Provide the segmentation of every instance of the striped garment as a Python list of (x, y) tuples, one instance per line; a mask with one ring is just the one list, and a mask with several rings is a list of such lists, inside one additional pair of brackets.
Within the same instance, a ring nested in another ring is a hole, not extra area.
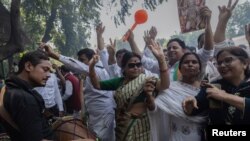
[(116, 141), (149, 141), (150, 139), (150, 126), (148, 116), (146, 112), (142, 114), (139, 116), (134, 116), (129, 113), (128, 110), (134, 103), (135, 99), (139, 96), (143, 89), (143, 85), (145, 82), (146, 75), (142, 74), (135, 79), (131, 81), (125, 85), (120, 86), (117, 90), (115, 95), (115, 99), (117, 104), (116, 119)]

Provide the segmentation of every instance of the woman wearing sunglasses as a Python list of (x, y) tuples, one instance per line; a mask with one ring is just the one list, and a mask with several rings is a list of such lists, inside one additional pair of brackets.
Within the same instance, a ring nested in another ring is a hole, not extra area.
[(146, 76), (142, 71), (141, 56), (134, 53), (130, 52), (125, 53), (122, 59), (121, 66), (123, 77), (116, 78), (109, 80), (103, 81), (99, 81), (95, 74), (94, 67), (95, 64), (98, 60), (98, 56), (95, 56), (91, 61), (89, 68), (89, 74), (91, 77), (91, 81), (93, 85), (96, 89), (107, 90), (115, 90), (116, 92), (114, 96), (116, 101), (117, 106), (116, 111), (116, 140), (119, 141), (150, 141), (150, 127), (148, 118), (147, 111), (145, 104), (146, 96), (143, 92), (143, 87), (146, 81), (153, 83), (156, 90), (159, 91), (166, 89), (169, 85), (169, 79), (168, 68), (165, 60), (163, 51), (160, 49), (162, 48), (152, 41), (152, 45), (149, 47), (157, 59), (161, 70), (160, 76), (160, 80), (156, 78)]
[[(210, 125), (218, 124), (223, 125), (248, 124), (250, 124), (250, 94), (249, 96), (250, 88), (250, 82), (249, 75), (250, 77), (248, 61), (249, 58), (247, 54), (242, 48), (238, 47), (232, 47), (221, 50), (216, 56), (217, 64), (217, 68), (222, 78), (216, 81), (211, 84), (206, 84), (204, 89), (201, 90), (199, 94), (195, 97), (189, 97), (183, 101), (183, 108), (187, 115), (196, 115), (200, 113), (208, 110)], [(220, 87), (221, 89), (217, 88)]]

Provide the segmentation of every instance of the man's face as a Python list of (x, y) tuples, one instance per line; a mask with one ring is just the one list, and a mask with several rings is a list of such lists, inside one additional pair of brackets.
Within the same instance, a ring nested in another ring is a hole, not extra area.
[(185, 52), (183, 48), (180, 46), (178, 42), (174, 41), (170, 43), (169, 44), (167, 48), (168, 54), (168, 58), (170, 62), (175, 62), (179, 61), (182, 56), (183, 56)]
[(43, 86), (47, 85), (46, 84), (46, 82), (50, 76), (50, 69), (52, 66), (49, 60), (41, 60), (41, 62), (35, 66), (34, 66), (29, 62), (28, 61), (25, 65), (25, 68), (28, 73), (28, 79), (34, 87)]
[(121, 67), (121, 63), (123, 56), (125, 53), (121, 53), (117, 55), (116, 58), (118, 66)]
[(78, 60), (87, 65), (89, 65), (89, 61), (90, 61), (86, 56), (85, 54), (81, 54), (83, 55), (79, 56)]

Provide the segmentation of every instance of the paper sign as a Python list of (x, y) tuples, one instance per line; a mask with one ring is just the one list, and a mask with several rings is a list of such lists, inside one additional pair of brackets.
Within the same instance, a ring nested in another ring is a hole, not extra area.
[(181, 30), (182, 33), (184, 33), (199, 30), (204, 28), (205, 26), (205, 22), (201, 17), (199, 13), (199, 9), (204, 6), (205, 6), (205, 0), (177, 0), (178, 8), (179, 18)]

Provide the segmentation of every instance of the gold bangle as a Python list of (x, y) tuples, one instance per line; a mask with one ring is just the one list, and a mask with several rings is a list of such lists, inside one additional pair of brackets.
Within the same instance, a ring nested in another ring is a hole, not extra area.
[(168, 68), (164, 69), (160, 69), (160, 73), (164, 73), (168, 71), (170, 69)]

